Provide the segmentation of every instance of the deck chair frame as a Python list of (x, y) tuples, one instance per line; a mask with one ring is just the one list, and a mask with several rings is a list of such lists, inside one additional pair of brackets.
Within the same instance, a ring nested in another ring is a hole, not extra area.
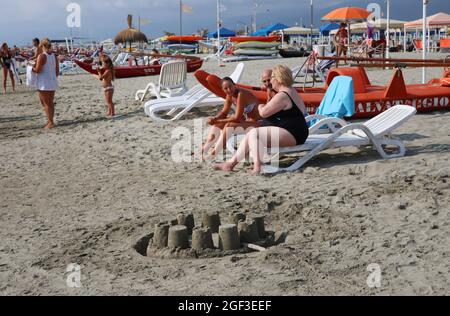
[[(200, 84), (198, 84), (187, 92), (182, 96), (175, 97), (164, 99), (151, 100), (145, 104), (144, 108), (146, 115), (150, 117), (154, 121), (162, 123), (172, 122), (180, 119), (193, 109), (197, 107), (214, 106), (223, 103), (223, 99), (214, 95)], [(230, 76), (236, 83), (240, 82), (244, 72), (245, 66), (243, 63), (239, 63), (233, 72)], [(166, 119), (160, 116), (161, 111), (172, 118)]]
[[(263, 166), (262, 172), (268, 174), (296, 171), (302, 167), (321, 152), (332, 148), (373, 146), (383, 159), (389, 159), (403, 157), (406, 153), (406, 148), (402, 141), (392, 136), (392, 132), (417, 113), (417, 110), (413, 107), (405, 105), (398, 105), (391, 108), (365, 123), (356, 123), (350, 124), (344, 120), (337, 118), (332, 118), (319, 115), (312, 115), (307, 118), (307, 122), (319, 119), (320, 121), (310, 128), (310, 136), (305, 144), (300, 146), (288, 148), (273, 148), (267, 151), (269, 157), (267, 161), (278, 161), (282, 154), (307, 152), (304, 156), (288, 167), (284, 168), (277, 167), (267, 164)], [(227, 147), (230, 152), (235, 152), (235, 144), (238, 139), (243, 139), (243, 134), (230, 138)], [(391, 153), (386, 150), (386, 147), (394, 147), (398, 149), (398, 153)], [(395, 123), (384, 128), (382, 122), (391, 120)], [(327, 134), (321, 134), (322, 127), (327, 127), (331, 133)], [(400, 118), (395, 120), (396, 114), (401, 114)], [(378, 131), (381, 127), (382, 131)]]
[(173, 97), (182, 95), (188, 91), (186, 86), (187, 76), (187, 63), (184, 61), (175, 61), (162, 65), (161, 72), (158, 85), (150, 82), (144, 90), (140, 90), (136, 92), (135, 99), (143, 102), (147, 94), (154, 95), (158, 99)]

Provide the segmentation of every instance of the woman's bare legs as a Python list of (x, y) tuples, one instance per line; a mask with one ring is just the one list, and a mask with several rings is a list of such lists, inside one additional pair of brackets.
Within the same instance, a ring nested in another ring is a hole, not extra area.
[(221, 133), (223, 129), (225, 126), (225, 124), (220, 124), (218, 125), (212, 126), (209, 134), (204, 145), (203, 145), (201, 153), (201, 156), (203, 160), (205, 159), (205, 155), (207, 155), (210, 150), (216, 143), (220, 138)]
[(46, 113), (48, 120), (47, 125), (43, 128), (47, 129), (51, 129), (55, 127), (54, 120), (54, 103), (55, 91), (39, 91), (39, 96), (43, 105), (45, 113)]
[(236, 166), (240, 162), (244, 161), (248, 153), (252, 155), (254, 163), (253, 173), (258, 175), (261, 171), (263, 154), (264, 148), (271, 148), (272, 146), (281, 148), (284, 147), (292, 147), (297, 145), (295, 138), (286, 130), (276, 127), (265, 127), (252, 130), (247, 135), (234, 156), (230, 161), (225, 163), (216, 165), (216, 169), (231, 172)]
[(6, 94), (6, 87), (7, 81), (8, 69), (7, 69), (4, 67), (2, 68), (3, 72), (3, 94)]
[(221, 152), (226, 149), (227, 142), (232, 136), (237, 135), (246, 134), (249, 128), (255, 128), (260, 125), (256, 122), (243, 122), (241, 123), (230, 123), (226, 124), (223, 130), (222, 130), (220, 138), (217, 142), (215, 147), (210, 156), (211, 159), (213, 159)]
[(113, 101), (114, 90), (108, 90), (106, 91), (105, 92), (105, 97), (106, 103), (108, 107), (108, 116), (113, 117), (115, 116), (115, 109)]
[(9, 73), (11, 81), (12, 87), (12, 91), (15, 92), (15, 81), (13, 72), (10, 70), (9, 69)]

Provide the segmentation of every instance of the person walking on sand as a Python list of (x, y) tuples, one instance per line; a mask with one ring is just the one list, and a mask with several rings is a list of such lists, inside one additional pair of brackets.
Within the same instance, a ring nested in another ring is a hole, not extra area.
[(43, 39), (40, 44), (40, 48), (42, 49), (43, 53), (38, 56), (36, 64), (31, 70), (37, 74), (37, 88), (40, 100), (46, 114), (48, 121), (47, 125), (43, 128), (47, 129), (51, 129), (55, 127), (54, 118), (54, 103), (55, 93), (58, 88), (59, 64), (56, 55), (52, 51), (52, 46), (49, 39)]
[(14, 74), (12, 68), (12, 61), (13, 55), (7, 44), (8, 43), (3, 43), (0, 50), (0, 65), (2, 66), (3, 72), (3, 93), (6, 94), (6, 89), (8, 73), (10, 78), (12, 85), (12, 89), (14, 93), (15, 89), (15, 83)]
[(305, 118), (306, 108), (300, 96), (293, 86), (294, 82), (291, 70), (286, 66), (279, 66), (274, 67), (271, 79), (273, 87), (278, 93), (267, 105), (260, 105), (259, 110), (260, 116), (264, 119), (262, 123), (262, 127), (254, 129), (247, 134), (233, 158), (228, 162), (214, 165), (216, 169), (229, 172), (233, 171), (239, 162), (243, 162), (250, 153), (254, 161), (254, 165), (253, 174), (259, 174), (262, 169), (262, 158), (264, 148), (281, 147), (292, 147), (301, 145), (305, 143), (309, 135), (309, 130)]
[(104, 91), (106, 104), (108, 108), (108, 117), (113, 118), (115, 115), (115, 107), (113, 102), (114, 88), (112, 83), (115, 78), (114, 69), (114, 65), (111, 59), (107, 55), (103, 54), (99, 57), (100, 63), (101, 68), (98, 69), (98, 73), (97, 77), (102, 83), (103, 89)]

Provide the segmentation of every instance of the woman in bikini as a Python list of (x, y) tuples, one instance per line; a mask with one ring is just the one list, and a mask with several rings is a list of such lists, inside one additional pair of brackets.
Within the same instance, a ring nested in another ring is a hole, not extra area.
[(8, 73), (11, 80), (13, 93), (15, 90), (15, 81), (13, 72), (11, 68), (13, 55), (12, 54), (7, 44), (3, 43), (0, 50), (0, 63), (2, 67), (3, 71), (3, 93), (6, 94), (6, 89)]
[(306, 108), (300, 96), (293, 86), (294, 82), (291, 70), (286, 66), (278, 66), (274, 68), (271, 80), (273, 87), (278, 93), (270, 102), (259, 107), (259, 112), (263, 120), (260, 127), (254, 129), (248, 133), (233, 158), (228, 162), (216, 165), (215, 168), (221, 170), (229, 172), (233, 171), (239, 162), (244, 162), (249, 153), (253, 156), (254, 163), (253, 174), (259, 174), (262, 169), (262, 161), (265, 148), (279, 147), (278, 148), (299, 146), (305, 143), (309, 135), (309, 130), (305, 118)]
[[(348, 46), (348, 33), (347, 28), (346, 30), (347, 24), (345, 23), (341, 23), (340, 27), (334, 38), (336, 47), (337, 47), (337, 57), (341, 57), (342, 55), (347, 56)], [(339, 61), (337, 61), (337, 66), (339, 66)]]
[(100, 64), (101, 68), (98, 69), (98, 74), (97, 78), (102, 82), (102, 86), (104, 91), (106, 104), (108, 108), (108, 116), (112, 118), (115, 116), (115, 107), (113, 101), (114, 87), (112, 83), (115, 78), (114, 70), (114, 66), (112, 61), (107, 55), (103, 54), (100, 57)]
[[(245, 133), (246, 129), (259, 126), (260, 116), (259, 118), (258, 108), (259, 104), (258, 100), (253, 94), (246, 90), (238, 88), (232, 79), (227, 77), (222, 80), (222, 90), (226, 93), (227, 97), (223, 108), (219, 115), (213, 118), (208, 118), (208, 124), (212, 126), (212, 127), (206, 142), (202, 149), (202, 155), (203, 159), (208, 158), (213, 159), (226, 148), (226, 144), (229, 138), (237, 132)], [(233, 105), (236, 106), (234, 115), (229, 116), (229, 114)], [(214, 146), (213, 150), (210, 149)]]

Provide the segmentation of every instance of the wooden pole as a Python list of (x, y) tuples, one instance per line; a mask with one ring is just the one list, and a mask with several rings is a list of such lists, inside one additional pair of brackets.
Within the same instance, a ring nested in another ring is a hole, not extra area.
[(397, 62), (401, 62), (406, 63), (404, 62), (417, 63), (445, 63), (444, 59), (412, 59), (390, 58), (370, 58), (348, 57), (317, 57), (318, 59), (323, 60), (345, 61), (356, 62), (389, 62), (393, 63)]
[(352, 67), (376, 68), (439, 68), (443, 67), (445, 68), (450, 67), (450, 63), (382, 63), (378, 64), (374, 63), (373, 64), (369, 63), (365, 63), (360, 64), (351, 64)]

